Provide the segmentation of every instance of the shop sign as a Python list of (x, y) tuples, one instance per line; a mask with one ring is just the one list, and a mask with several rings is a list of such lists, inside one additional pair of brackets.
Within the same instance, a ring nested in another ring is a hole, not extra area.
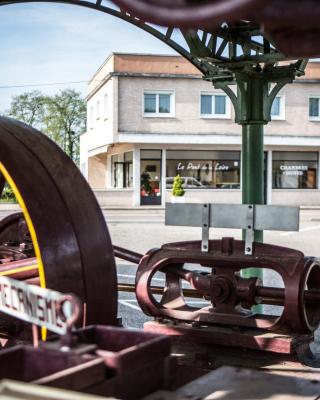
[[(65, 334), (67, 329), (66, 322), (61, 319), (60, 313), (57, 312), (58, 305), (66, 297), (58, 292), (32, 285), (7, 277), (0, 277), (0, 312), (4, 313), (35, 325), (46, 327), (49, 330), (58, 334)], [(70, 314), (71, 303), (66, 301), (63, 308), (64, 315)]]
[(211, 171), (213, 170), (218, 171), (228, 171), (230, 167), (228, 165), (221, 163), (216, 163), (213, 169), (212, 164), (207, 163), (203, 163), (197, 162), (198, 163), (190, 162), (179, 162), (177, 166), (177, 170), (180, 171), (200, 170)]
[(280, 170), (281, 170), (283, 175), (290, 176), (302, 176), (306, 170), (307, 172), (308, 170), (308, 166), (304, 165), (280, 165)]

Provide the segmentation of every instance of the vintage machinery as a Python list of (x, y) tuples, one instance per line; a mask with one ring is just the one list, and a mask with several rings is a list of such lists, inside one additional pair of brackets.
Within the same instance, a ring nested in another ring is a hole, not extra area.
[[(74, 325), (79, 319), (81, 311), (80, 301), (73, 295), (67, 295), (2, 276), (0, 280), (0, 310), (2, 314), (9, 315), (32, 324), (34, 348), (29, 345), (20, 345), (0, 352), (0, 378), (13, 379), (35, 384), (51, 386), (107, 396), (114, 396), (127, 399), (138, 398), (155, 390), (166, 387), (176, 380), (170, 378), (171, 372), (175, 373), (173, 360), (170, 354), (171, 346), (169, 337), (111, 326), (92, 326), (74, 330)], [(51, 337), (48, 341), (39, 343), (37, 326), (45, 326), (51, 331), (61, 336)]]
[[(166, 223), (170, 225), (185, 225), (202, 227), (202, 241), (171, 243), (150, 251), (140, 260), (136, 278), (136, 291), (139, 304), (144, 312), (157, 318), (157, 323), (146, 323), (146, 329), (175, 335), (184, 334), (197, 341), (243, 347), (290, 354), (297, 353), (301, 358), (305, 358), (309, 343), (313, 340), (313, 333), (320, 325), (320, 312), (317, 306), (320, 296), (320, 260), (313, 257), (306, 257), (299, 251), (273, 245), (253, 243), (253, 229), (280, 230), (298, 230), (299, 210), (293, 207), (244, 205), (186, 204), (167, 204)], [(245, 230), (245, 241), (226, 238), (219, 240), (209, 240), (209, 227), (241, 228)], [(259, 277), (246, 277), (245, 271), (252, 268), (263, 269), (277, 274), (277, 287), (264, 286)], [(280, 306), (281, 310), (276, 316), (252, 311), (252, 307), (259, 304)], [(165, 273), (165, 285), (162, 293), (152, 287), (153, 278), (157, 272)], [(187, 300), (190, 296), (206, 299), (208, 303), (198, 307), (189, 305)], [(155, 293), (161, 294), (161, 298), (156, 298)], [(185, 283), (193, 288), (186, 289)]]
[[(157, 320), (146, 324), (146, 330), (192, 339), (197, 343), (212, 344), (261, 350), (290, 355), (296, 352), (309, 365), (318, 366), (308, 347), (320, 322), (320, 313), (317, 305), (320, 298), (320, 264), (317, 259), (305, 256), (299, 251), (260, 243), (262, 230), (274, 228), (274, 220), (281, 220), (281, 212), (274, 210), (276, 218), (255, 204), (263, 204), (263, 125), (268, 124), (273, 100), (283, 86), (304, 73), (307, 60), (294, 58), (319, 55), (319, 6), (317, 0), (301, 1), (216, 0), (206, 1), (114, 0), (121, 8), (116, 10), (107, 6), (100, 0), (93, 2), (79, 0), (75, 3), (114, 15), (142, 28), (167, 43), (196, 66), (205, 78), (230, 97), (235, 109), (236, 121), (243, 126), (243, 205), (231, 219), (244, 215), (236, 227), (246, 230), (244, 241), (227, 238), (209, 241), (209, 228), (220, 214), (209, 204), (201, 206), (202, 212), (185, 214), (185, 225), (187, 216), (196, 217), (203, 233), (202, 241), (172, 243), (150, 251), (145, 256), (112, 246), (105, 222), (94, 196), (78, 170), (56, 145), (33, 129), (10, 119), (0, 118), (0, 191), (6, 182), (11, 186), (23, 212), (5, 218), (0, 224), (0, 274), (66, 293), (71, 292), (78, 296), (81, 316), (76, 324), (84, 328), (67, 331), (61, 341), (52, 337), (39, 349), (17, 347), (0, 351), (0, 378), (14, 378), (22, 381), (127, 398), (139, 397), (155, 389), (166, 387), (168, 380), (177, 371), (170, 369), (170, 341), (167, 337), (117, 328), (117, 284), (114, 255), (139, 263), (135, 288), (123, 285), (121, 289), (136, 290), (140, 308)], [(22, 341), (30, 341), (30, 329), (22, 323), (0, 315), (0, 339)], [(252, 267), (272, 270), (278, 273), (283, 282), (283, 288), (264, 286), (259, 278), (242, 276), (240, 272)], [(260, 314), (251, 308), (261, 304), (283, 306), (280, 315)], [(153, 286), (152, 280), (156, 273), (164, 273), (166, 281), (165, 287)], [(173, 39), (173, 27), (178, 27), (186, 43), (185, 48)], [(205, 300), (207, 305), (195, 307), (188, 304), (189, 297)], [(313, 379), (307, 386), (318, 399), (320, 391)], [(167, 30), (162, 32), (144, 21), (166, 24)], [(4, 287), (1, 300), (5, 305), (7, 298)], [(0, 0), (0, 5), (21, 2)], [(236, 82), (237, 94), (229, 87)], [(264, 225), (257, 217), (264, 214)], [(43, 328), (41, 338), (46, 339), (46, 332)], [(277, 229), (291, 227), (278, 224)], [(296, 220), (293, 214), (286, 222)], [(189, 378), (197, 376), (193, 370)], [(190, 269), (189, 263), (198, 265)], [(254, 40), (259, 35), (262, 42)]]
[[(184, 333), (202, 342), (244, 347), (283, 353), (294, 353), (297, 340), (304, 343), (312, 341), (312, 333), (319, 327), (320, 315), (317, 305), (320, 297), (320, 260), (310, 257), (306, 257), (299, 251), (277, 246), (255, 243), (253, 256), (244, 254), (245, 242), (228, 238), (208, 242), (211, 250), (205, 254), (201, 250), (201, 241), (172, 243), (151, 251), (143, 257), (138, 268), (136, 286), (138, 302), (144, 312), (157, 318), (157, 323), (146, 323), (146, 329), (175, 335)], [(241, 269), (254, 267), (277, 271), (284, 282), (284, 288), (280, 288), (263, 286), (259, 278), (245, 278), (240, 275)], [(164, 272), (166, 281), (161, 299), (157, 301), (151, 288), (152, 277), (158, 272)], [(277, 305), (284, 307), (280, 315), (269, 315), (256, 313), (250, 309), (257, 304)], [(189, 305), (187, 299), (189, 295), (209, 300), (208, 305), (197, 307)], [(192, 263), (199, 265), (197, 270), (191, 270), (183, 266)], [(184, 294), (183, 282), (189, 283), (193, 288)], [(230, 330), (220, 330), (220, 327), (231, 326)], [(274, 336), (264, 335), (268, 332), (276, 333)], [(185, 321), (192, 326), (184, 325)], [(195, 328), (193, 333), (191, 327)], [(174, 322), (174, 327), (170, 322)]]
[(110, 237), (102, 214), (92, 192), (76, 166), (58, 147), (44, 135), (32, 128), (13, 120), (1, 118), (0, 125), (0, 173), (2, 177), (1, 192), (5, 181), (11, 186), (23, 211), (25, 222), (19, 214), (3, 219), (0, 226), (1, 244), (0, 252), (1, 262), (1, 275), (8, 275), (23, 279), (37, 279), (41, 286), (60, 291), (75, 293), (83, 303), (82, 315), (83, 319), (82, 325), (97, 323), (115, 325), (117, 321), (117, 291), (115, 265)]

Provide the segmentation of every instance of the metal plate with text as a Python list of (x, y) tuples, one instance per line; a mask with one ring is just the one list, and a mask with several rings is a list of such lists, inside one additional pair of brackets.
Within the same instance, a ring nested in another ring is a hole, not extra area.
[[(49, 330), (58, 334), (65, 334), (67, 330), (66, 320), (62, 320), (60, 314), (57, 310), (57, 304), (66, 296), (55, 291), (28, 284), (11, 278), (0, 276), (0, 312), (7, 314), (29, 323), (43, 327), (45, 327)], [(62, 310), (65, 316), (70, 313), (70, 304), (65, 304), (66, 307)]]

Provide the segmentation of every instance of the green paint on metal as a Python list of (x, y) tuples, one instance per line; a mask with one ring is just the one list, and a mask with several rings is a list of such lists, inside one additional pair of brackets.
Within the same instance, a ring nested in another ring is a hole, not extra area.
[[(242, 127), (242, 200), (243, 204), (264, 204), (264, 149), (263, 124), (244, 124)], [(259, 231), (255, 231), (255, 240), (263, 238)]]
[[(243, 204), (264, 204), (264, 140), (264, 125), (260, 123), (254, 124), (243, 124), (242, 127), (242, 200)], [(242, 271), (241, 275), (246, 278), (255, 277), (263, 279), (263, 269), (251, 268), (243, 270)], [(254, 242), (263, 242), (263, 231), (254, 231)], [(262, 313), (262, 306), (254, 306), (253, 310), (258, 313)], [(253, 108), (261, 102), (256, 98), (254, 96), (256, 103), (252, 104)]]

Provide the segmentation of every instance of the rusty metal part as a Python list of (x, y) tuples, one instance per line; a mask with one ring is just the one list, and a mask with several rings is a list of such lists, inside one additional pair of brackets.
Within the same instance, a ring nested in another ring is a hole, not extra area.
[(204, 0), (200, 1), (196, 0), (155, 0), (151, 1), (145, 0), (114, 0), (112, 1), (125, 10), (138, 16), (144, 20), (158, 24), (168, 26), (176, 26), (185, 28), (196, 27), (211, 27), (216, 26), (227, 20), (232, 21), (239, 19), (244, 19), (244, 15), (247, 15), (258, 3), (261, 7), (261, 0)]
[(117, 246), (113, 246), (114, 255), (119, 258), (133, 263), (135, 264), (139, 264), (139, 263), (142, 258), (144, 256), (140, 254), (124, 248)]
[(35, 285), (40, 286), (40, 281), (39, 277), (34, 277), (36, 278), (29, 278), (25, 280), (26, 283)]
[[(63, 297), (60, 301), (56, 302), (57, 312), (62, 320), (62, 321), (66, 321), (67, 327), (67, 331), (65, 335), (61, 336), (60, 343), (62, 351), (69, 351), (73, 343), (72, 332), (75, 326), (79, 321), (80, 317), (82, 313), (82, 305), (79, 300), (73, 295), (68, 294)], [(66, 317), (64, 310), (64, 305), (68, 302), (71, 307), (71, 316)]]
[[(199, 291), (191, 289), (184, 288), (183, 291), (183, 295), (186, 297), (195, 298), (200, 299), (198, 298), (203, 298), (202, 294)], [(134, 293), (136, 292), (136, 286), (132, 284), (120, 283), (118, 285), (118, 290), (120, 291)], [(160, 286), (150, 286), (150, 291), (154, 294), (163, 295), (164, 291), (164, 288)]]
[(250, 18), (263, 23), (264, 28), (266, 35), (272, 39), (272, 43), (281, 51), (287, 55), (299, 57), (311, 57), (320, 55), (320, 48), (319, 44), (320, 32), (319, 20), (320, 14), (320, 3), (316, 0), (269, 0), (261, 7), (257, 7), (251, 14)]
[(11, 260), (13, 261), (27, 258), (34, 257), (34, 250), (32, 242), (25, 219), (22, 213), (15, 213), (8, 216), (0, 221), (0, 263), (2, 259)]
[[(320, 55), (319, 37), (320, 33), (319, 19), (320, 15), (320, 6), (318, 0), (258, 0), (217, 0), (199, 1), (177, 0), (173, 1), (167, 0), (112, 0), (118, 5), (125, 10), (139, 17), (143, 20), (166, 26), (211, 30), (218, 29), (222, 23), (242, 20), (251, 21), (262, 26), (266, 35), (273, 45), (286, 55), (300, 58)], [(245, 37), (247, 32), (238, 32)]]
[(76, 294), (86, 306), (86, 323), (116, 324), (117, 310), (117, 288), (114, 256), (111, 242), (104, 218), (94, 195), (80, 172), (73, 162), (63, 153), (61, 149), (44, 135), (29, 126), (14, 120), (6, 118), (0, 118), (0, 161), (9, 173), (19, 190), (22, 196), (34, 227), (43, 262), (45, 278), (47, 287), (62, 292)]
[(35, 257), (16, 261), (12, 261), (5, 263), (0, 264), (0, 276), (5, 276), (19, 280), (24, 280), (38, 277), (38, 268), (37, 259)]
[(14, 379), (23, 382), (85, 392), (100, 395), (104, 398), (139, 399), (153, 391), (164, 388), (168, 381), (170, 375), (171, 382), (175, 381), (175, 377), (171, 377), (171, 368), (173, 364), (170, 357), (171, 343), (170, 339), (165, 336), (134, 330), (105, 326), (92, 326), (72, 332), (73, 342), (69, 349), (62, 348), (59, 339), (54, 339), (40, 345), (39, 350), (28, 346), (18, 346), (0, 351), (0, 379)]
[[(208, 253), (201, 252), (201, 242), (185, 242), (166, 244), (160, 249), (151, 250), (141, 261), (137, 271), (136, 284), (136, 292), (139, 305), (146, 314), (156, 317), (162, 317), (177, 320), (210, 324), (229, 325), (263, 329), (275, 332), (308, 334), (316, 329), (320, 322), (320, 311), (317, 305), (320, 297), (320, 261), (312, 257), (305, 258), (302, 252), (277, 246), (255, 243), (253, 256), (244, 255), (244, 242), (229, 238), (219, 240), (210, 241), (210, 249)], [(240, 277), (239, 273), (243, 268), (268, 268), (280, 274), (284, 284), (284, 289), (263, 287), (257, 278), (248, 279)], [(182, 286), (182, 280), (188, 281), (195, 290), (212, 303), (210, 307), (199, 308), (187, 304)], [(281, 316), (256, 315), (250, 311), (250, 307), (259, 302), (283, 305), (283, 310)], [(154, 298), (151, 287), (151, 282), (154, 274), (159, 271), (164, 272), (166, 276), (165, 289), (160, 303)], [(211, 273), (185, 270), (182, 266), (186, 263), (199, 264), (203, 267), (211, 267)], [(227, 247), (229, 252), (223, 252)]]

